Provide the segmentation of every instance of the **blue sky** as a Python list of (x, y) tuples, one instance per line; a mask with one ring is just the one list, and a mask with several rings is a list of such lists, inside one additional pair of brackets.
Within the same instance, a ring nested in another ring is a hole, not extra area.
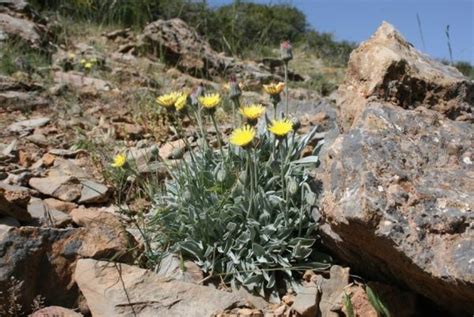
[[(277, 4), (282, 3), (292, 4), (307, 15), (308, 22), (318, 31), (333, 33), (337, 39), (359, 42), (368, 38), (377, 28), (383, 20), (390, 22), (413, 44), (420, 50), (425, 52), (434, 57), (449, 59), (449, 54), (445, 32), (446, 26), (450, 24), (450, 36), (454, 60), (461, 60), (468, 61), (474, 64), (474, 0), (282, 0), (258, 0), (250, 2)], [(214, 6), (232, 3), (232, 0), (208, 0), (209, 5)], [(422, 43), (417, 20), (417, 12), (421, 21), (425, 45)]]

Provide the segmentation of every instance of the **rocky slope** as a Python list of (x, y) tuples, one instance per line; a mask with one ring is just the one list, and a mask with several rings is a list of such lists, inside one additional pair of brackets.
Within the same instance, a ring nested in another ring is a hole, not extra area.
[[(186, 154), (183, 143), (153, 111), (154, 97), (164, 91), (203, 84), (207, 88), (224, 92), (225, 77), (235, 73), (243, 84), (245, 99), (269, 103), (260, 93), (262, 83), (282, 79), (281, 68), (224, 56), (212, 50), (208, 44), (183, 22), (177, 19), (153, 22), (139, 35), (127, 29), (75, 38), (72, 44), (51, 43), (49, 23), (31, 11), (25, 1), (0, 1), (0, 42), (7, 36), (21, 39), (41, 52), (56, 48), (51, 67), (39, 75), (33, 66), (20, 68), (17, 73), (0, 77), (0, 315), (11, 316), (31, 313), (35, 316), (158, 316), (347, 316), (344, 293), (351, 298), (356, 316), (379, 316), (370, 303), (365, 285), (349, 273), (360, 274), (377, 282), (368, 283), (395, 316), (417, 316), (427, 314), (426, 301), (458, 316), (474, 312), (472, 211), (473, 203), (473, 84), (452, 68), (438, 64), (412, 48), (392, 26), (385, 24), (353, 53), (344, 85), (340, 88), (335, 105), (310, 90), (289, 89), (293, 113), (300, 118), (302, 132), (318, 124), (320, 136), (327, 139), (320, 174), (324, 189), (318, 217), (324, 244), (337, 258), (351, 267), (333, 266), (329, 271), (318, 274), (308, 271), (303, 277), (301, 291), (289, 290), (279, 303), (271, 303), (242, 291), (234, 292), (203, 285), (203, 274), (194, 263), (169, 257), (156, 272), (143, 269), (143, 254), (146, 244), (132, 220), (135, 214), (146, 214), (149, 202), (138, 199), (130, 202), (126, 213), (116, 199), (117, 193), (107, 173), (112, 155), (123, 151), (136, 160), (140, 174), (167, 177), (160, 167), (164, 160), (180, 159)], [(92, 71), (83, 67), (81, 59), (97, 61)], [(194, 127), (186, 126), (188, 140), (196, 142)], [(227, 131), (225, 113), (221, 113), (223, 132)], [(306, 77), (291, 73), (290, 78), (301, 81)], [(34, 27), (22, 29), (14, 28), (18, 23)]]

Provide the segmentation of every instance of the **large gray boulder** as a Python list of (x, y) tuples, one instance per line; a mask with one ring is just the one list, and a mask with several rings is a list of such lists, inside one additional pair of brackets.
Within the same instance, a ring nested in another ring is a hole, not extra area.
[(322, 178), (324, 186), (321, 213), (321, 233), (325, 244), (340, 258), (348, 262), (352, 267), (368, 276), (398, 283), (417, 292), (458, 315), (474, 313), (474, 168), (474, 126), (469, 117), (472, 113), (474, 86), (454, 69), (431, 60), (417, 51), (403, 39), (401, 35), (385, 22), (373, 37), (352, 54), (346, 83), (339, 92), (338, 118), (345, 132), (328, 144), (322, 155)]

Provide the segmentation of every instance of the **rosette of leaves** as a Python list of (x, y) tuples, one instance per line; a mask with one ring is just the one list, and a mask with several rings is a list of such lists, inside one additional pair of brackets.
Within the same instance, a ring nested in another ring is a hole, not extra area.
[[(297, 273), (309, 269), (326, 269), (329, 265), (329, 257), (315, 250), (316, 224), (311, 215), (316, 199), (317, 186), (308, 170), (317, 166), (321, 141), (316, 144), (312, 155), (302, 158), (302, 152), (315, 138), (316, 128), (302, 137), (294, 134), (283, 140), (277, 141), (266, 131), (258, 131), (258, 145), (248, 150), (230, 148), (223, 156), (220, 151), (201, 150), (179, 168), (172, 170), (172, 179), (166, 183), (163, 194), (156, 197), (154, 208), (155, 215), (151, 225), (156, 228), (158, 245), (168, 252), (175, 252), (194, 261), (209, 275), (219, 276), (234, 287), (243, 286), (263, 296), (275, 295), (278, 289), (287, 290), (296, 280)], [(249, 166), (257, 176), (255, 188), (249, 195)], [(246, 164), (249, 157), (253, 164)]]

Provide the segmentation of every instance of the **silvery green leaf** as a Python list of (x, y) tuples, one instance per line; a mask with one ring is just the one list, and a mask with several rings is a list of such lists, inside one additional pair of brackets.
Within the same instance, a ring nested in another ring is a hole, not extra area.
[(265, 255), (265, 249), (263, 247), (256, 243), (252, 243), (252, 250), (253, 250), (255, 255), (257, 256), (261, 256)]
[(233, 222), (229, 222), (226, 226), (227, 230), (229, 231), (233, 231), (237, 228), (237, 224)]
[(224, 169), (223, 167), (218, 170), (217, 175), (216, 177), (218, 182), (223, 182), (225, 181), (227, 177), (227, 173), (225, 169), (225, 167)]
[(294, 178), (292, 176), (289, 180), (287, 185), (288, 191), (291, 195), (295, 194), (298, 190), (298, 184)]
[(313, 205), (316, 203), (316, 198), (317, 200), (316, 194), (315, 194), (311, 191), (309, 191), (305, 193), (305, 197), (307, 204), (312, 206)]
[(319, 162), (319, 157), (317, 156), (309, 156), (302, 158), (298, 160), (292, 162), (293, 165), (306, 164), (315, 164)]

